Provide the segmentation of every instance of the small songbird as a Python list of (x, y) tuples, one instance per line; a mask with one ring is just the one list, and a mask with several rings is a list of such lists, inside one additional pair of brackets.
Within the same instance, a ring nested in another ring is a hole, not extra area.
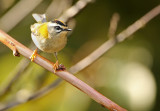
[[(57, 61), (56, 62), (53, 66), (54, 71), (56, 71), (59, 67), (58, 59), (57, 56), (57, 52), (58, 52), (64, 48), (67, 42), (67, 35), (68, 31), (71, 31), (64, 22), (59, 20), (55, 19), (51, 21), (47, 22), (45, 14), (32, 14), (32, 15), (37, 22), (36, 24), (31, 25), (31, 36), (33, 41), (36, 46), (37, 47), (42, 51), (49, 53), (54, 53), (55, 56)], [(32, 62), (36, 58), (37, 50), (36, 48), (30, 58)]]

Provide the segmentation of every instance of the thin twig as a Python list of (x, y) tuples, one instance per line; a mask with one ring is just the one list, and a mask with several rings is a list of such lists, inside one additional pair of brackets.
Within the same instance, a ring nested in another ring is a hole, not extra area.
[(6, 80), (9, 81), (6, 86), (2, 89), (1, 88), (0, 94), (0, 98), (3, 97), (4, 97), (4, 95), (8, 94), (6, 93), (10, 91), (11, 87), (15, 82), (15, 80), (16, 82), (18, 78), (21, 77), (22, 71), (23, 73), (25, 69), (26, 70), (29, 65), (30, 62), (25, 58), (26, 59), (22, 59), (16, 67), (11, 73), (14, 74), (13, 78), (10, 79), (12, 80)]
[[(0, 96), (3, 96), (5, 93), (6, 95), (6, 93), (17, 79), (21, 76), (20, 75), (23, 71), (23, 69), (24, 71), (26, 67), (27, 68), (29, 64), (26, 64), (25, 67), (23, 65), (19, 66), (16, 67), (16, 72), (15, 70), (13, 75), (15, 75), (6, 86), (2, 91), (1, 89)], [(56, 4), (59, 4), (64, 5), (65, 2), (65, 5), (66, 3), (67, 2), (71, 2), (72, 1), (66, 1), (54, 0), (48, 8), (47, 7), (46, 13), (48, 14), (52, 11), (50, 10), (55, 10), (57, 9), (57, 5), (58, 6), (60, 11), (58, 12), (59, 11), (54, 12), (54, 16), (52, 13), (52, 18), (56, 18), (54, 17), (56, 16), (63, 11), (68, 7), (68, 5), (66, 6), (61, 7), (59, 5)], [(71, 15), (66, 17), (65, 16), (66, 21), (67, 21), (77, 15), (81, 10), (87, 6), (87, 4), (91, 2), (92, 1), (94, 0), (88, 0), (90, 1), (86, 0), (81, 0), (79, 1), (74, 5), (68, 9), (68, 10), (63, 13), (68, 13), (66, 12), (69, 10), (73, 10), (76, 6), (77, 8), (75, 9), (78, 9), (76, 14), (72, 14), (72, 17)], [(81, 3), (81, 2), (83, 3), (84, 1), (85, 6), (84, 6), (80, 8), (77, 7), (80, 5), (77, 5)], [(19, 62), (24, 61), (22, 62), (27, 62), (25, 58), (23, 59)], [(66, 14), (64, 14), (59, 18), (63, 18), (65, 15)], [(12, 28), (14, 27), (12, 27), (9, 29), (6, 30), (8, 31)], [(8, 14), (7, 12), (8, 17), (10, 14), (10, 13)], [(18, 5), (14, 6), (17, 7), (17, 6)], [(63, 4), (62, 2), (64, 2)], [(61, 10), (60, 8), (61, 8), (62, 8)], [(0, 20), (1, 22), (1, 18)], [(44, 89), (46, 89), (45, 87)], [(53, 14), (53, 11), (52, 12)], [(5, 19), (5, 16), (4, 17)]]
[[(21, 0), (12, 8), (4, 15), (0, 18), (0, 25), (1, 23), (0, 28), (1, 29), (7, 32), (9, 31), (15, 26), (29, 13), (37, 6), (43, 1), (41, 0), (33, 0), (35, 1), (31, 0)], [(28, 7), (29, 6), (31, 7)], [(7, 25), (8, 24), (10, 25)]]
[(69, 6), (70, 8), (72, 4), (72, 0), (53, 0), (53, 1), (48, 7), (46, 11), (47, 18), (52, 18), (50, 19), (56, 18), (60, 16), (61, 13), (62, 15), (62, 11), (63, 12), (69, 8)]
[(50, 90), (56, 88), (54, 87), (58, 86), (62, 79), (58, 78), (60, 79), (55, 80), (54, 83), (40, 90), (32, 95), (26, 99), (22, 101), (17, 101), (13, 100), (15, 101), (8, 104), (6, 105), (8, 106), (3, 105), (5, 106), (0, 106), (0, 111), (6, 110), (10, 108), (14, 107), (18, 105), (26, 102), (31, 100), (39, 98), (43, 95), (47, 94)]
[(46, 87), (45, 87), (39, 91), (38, 91), (29, 97), (27, 100), (28, 101), (38, 98), (40, 98), (42, 94), (43, 95), (44, 95), (48, 93), (51, 89), (55, 89), (57, 85), (58, 87), (59, 83), (63, 80), (59, 78), (55, 80), (54, 83)]
[[(70, 72), (74, 73), (78, 72), (83, 69), (85, 68), (96, 60), (105, 53), (102, 52), (103, 51), (101, 50), (107, 49), (105, 50), (106, 52), (116, 44), (112, 41), (114, 40), (112, 39), (108, 41), (103, 44), (97, 49), (85, 58), (79, 62), (75, 65), (70, 68)], [(157, 16), (160, 12), (160, 5), (159, 5), (153, 9), (141, 18), (131, 25), (126, 29), (124, 31), (117, 35), (117, 38), (121, 37), (126, 38), (128, 38), (131, 34), (126, 34), (128, 35), (124, 34), (127, 32), (128, 28), (134, 30), (132, 34), (138, 30), (144, 26), (142, 25), (137, 28), (136, 29), (135, 24), (139, 21), (145, 21), (144, 23), (146, 24), (147, 23), (152, 19)], [(57, 82), (54, 82), (36, 93), (28, 98), (28, 100), (30, 100), (35, 99), (44, 95), (44, 93), (48, 92), (52, 89), (56, 87), (62, 80), (58, 79), (58, 80), (55, 81)], [(86, 61), (87, 60), (91, 60), (89, 64), (88, 62), (84, 67), (82, 67)], [(20, 103), (12, 105), (12, 106), (8, 108), (10, 108), (17, 105), (22, 104), (22, 102), (20, 102)], [(113, 44), (110, 47), (106, 49), (106, 46), (110, 46), (108, 45)], [(99, 53), (97, 52), (101, 52), (101, 53)], [(122, 36), (119, 35), (124, 35)], [(8, 107), (7, 105), (6, 107)], [(95, 59), (92, 59), (93, 58)]]
[[(33, 1), (31, 0), (22, 0), (24, 1), (20, 1), (12, 8), (0, 18), (0, 28), (6, 31), (7, 32), (13, 29), (25, 16), (29, 13), (37, 6), (43, 1), (41, 0), (35, 0), (33, 4)], [(18, 64), (14, 70), (14, 71), (10, 72), (14, 75), (13, 77), (5, 87), (6, 88), (1, 89), (0, 93), (0, 97), (1, 96), (5, 97), (3, 95), (8, 93), (5, 93), (9, 91), (11, 87), (14, 83), (20, 76), (24, 70), (28, 67), (29, 63), (26, 59), (27, 58), (25, 58), (21, 60), (19, 64)], [(30, 7), (31, 8), (27, 8), (28, 6), (27, 4), (32, 4), (30, 5), (29, 5)], [(16, 15), (18, 14), (18, 16), (15, 16), (12, 15), (15, 14), (16, 12)], [(21, 64), (25, 63), (25, 65), (21, 65)], [(10, 24), (11, 25), (6, 25), (6, 24)], [(21, 10), (20, 8), (21, 6)]]
[(111, 19), (110, 24), (109, 30), (108, 33), (108, 37), (111, 38), (115, 38), (115, 34), (117, 29), (119, 18), (120, 20), (120, 17), (118, 13), (114, 13)]
[[(10, 80), (6, 80), (10, 82), (6, 83), (5, 87), (4, 88), (0, 90), (0, 100), (2, 96), (3, 97), (5, 97), (3, 96), (7, 94), (7, 92), (9, 92), (11, 88), (15, 83), (16, 81), (17, 83), (17, 81), (21, 76), (25, 70), (29, 67), (29, 63), (30, 63), (26, 58), (22, 58), (21, 60), (16, 66), (13, 71), (10, 71), (12, 72), (8, 75), (14, 75)], [(34, 44), (32, 42), (29, 46), (29, 48), (31, 48), (35, 49), (36, 48)]]
[[(88, 85), (79, 79), (74, 76), (70, 73), (66, 71), (57, 71), (55, 74), (64, 80), (68, 82), (85, 93), (94, 100), (105, 107), (111, 110), (126, 111), (126, 110), (119, 106), (115, 103), (110, 100), (104, 96)], [(0, 31), (0, 41), (10, 48), (13, 51), (17, 50), (15, 51), (18, 53), (19, 53), (25, 57), (29, 59), (33, 52), (33, 51), (23, 45), (1, 30)], [(53, 73), (55, 72), (53, 68), (53, 65), (54, 63), (41, 56), (37, 54), (36, 58), (34, 60), (35, 63), (41, 66), (49, 71)]]
[(115, 45), (116, 43), (124, 41), (124, 40), (141, 28), (146, 24), (152, 19), (156, 17), (156, 16), (160, 14), (160, 5), (158, 5), (138, 20), (132, 24), (127, 28), (116, 36), (117, 42), (116, 42), (114, 38), (113, 38), (109, 40), (104, 43), (98, 48), (89, 55), (73, 66), (71, 67), (69, 71), (73, 73), (76, 73), (90, 65), (92, 63), (100, 57)]
[(67, 22), (72, 18), (75, 16), (83, 9), (90, 3), (94, 1), (95, 0), (80, 0), (76, 2), (76, 4), (71, 7), (62, 14), (58, 19), (63, 20), (61, 21)]
[[(24, 67), (24, 65), (20, 65), (16, 66), (16, 72), (14, 69), (13, 74), (14, 72), (13, 76), (14, 75), (12, 79), (10, 81), (6, 86), (6, 87), (1, 90), (0, 95), (1, 96), (5, 97), (3, 95), (7, 93), (12, 86), (15, 81), (16, 83), (16, 81), (20, 76), (23, 71), (27, 68), (29, 64), (25, 58), (23, 59), (19, 62), (26, 63)], [(59, 8), (58, 10), (60, 11), (55, 11), (54, 14), (52, 14), (52, 18), (54, 18), (60, 13), (65, 10), (66, 10), (66, 8), (70, 6), (67, 6), (72, 4), (68, 2), (71, 2), (71, 0), (66, 1), (54, 0), (47, 9), (46, 12), (48, 14), (52, 12), (53, 13), (54, 10), (57, 10), (57, 5)], [(89, 2), (83, 0), (82, 2), (85, 2), (85, 6), (80, 8), (81, 9), (77, 10), (77, 15), (83, 8), (87, 7), (86, 6)], [(5, 21), (3, 21), (3, 18), (7, 17), (5, 16), (10, 16), (11, 14), (11, 12), (9, 12), (4, 16), (2, 16), (4, 17), (0, 19), (1, 22), (2, 20), (4, 24)], [(77, 3), (70, 8), (68, 8), (73, 10), (74, 8), (72, 7), (76, 7), (80, 5), (76, 5), (79, 4), (79, 0)], [(71, 17), (71, 15), (67, 17), (65, 17), (66, 19), (67, 20), (72, 18), (76, 15), (74, 14), (73, 16), (73, 13)], [(20, 5), (16, 5), (14, 9), (13, 7), (14, 10), (18, 11), (16, 7)], [(5, 29), (8, 31), (12, 29), (13, 27), (13, 26), (8, 29)], [(23, 4), (24, 2), (20, 3), (17, 4)], [(63, 16), (66, 16), (64, 15), (60, 16), (63, 18)], [(62, 5), (64, 6), (59, 6), (59, 4)], [(19, 12), (20, 13), (22, 10)], [(64, 13), (66, 13), (65, 11)], [(16, 25), (15, 23), (14, 25)], [(44, 89), (46, 89), (45, 87)], [(66, 3), (67, 2), (69, 3)]]
[[(6, 91), (7, 93), (14, 84), (17, 80), (17, 79), (21, 77), (21, 75), (24, 71), (29, 65), (30, 62), (25, 58), (24, 57), (14, 69), (11, 73), (13, 73), (8, 75), (14, 75), (10, 80), (5, 86), (4, 88), (0, 90), (0, 98), (7, 94)], [(52, 10), (53, 15), (52, 13), (52, 18), (55, 18), (58, 14), (62, 13), (62, 11), (66, 10), (67, 7), (70, 7), (68, 6), (72, 4), (67, 2), (71, 2), (71, 0), (66, 1), (60, 0), (54, 0), (47, 9), (46, 12), (47, 14), (51, 13)], [(33, 49), (35, 49), (35, 45), (34, 47), (33, 42), (31, 42), (31, 45), (29, 47)], [(53, 12), (55, 10), (57, 10), (57, 7), (59, 11), (57, 11)], [(24, 2), (20, 3), (23, 4), (24, 4)], [(13, 28), (12, 26), (10, 29)], [(14, 6), (17, 7), (17, 6), (18, 5)], [(9, 16), (11, 14), (7, 15)], [(9, 31), (8, 28), (7, 31)], [(18, 11), (17, 9), (16, 11)], [(11, 12), (7, 12), (9, 13)], [(0, 20), (1, 22), (1, 18)], [(5, 19), (5, 16), (4, 17)]]

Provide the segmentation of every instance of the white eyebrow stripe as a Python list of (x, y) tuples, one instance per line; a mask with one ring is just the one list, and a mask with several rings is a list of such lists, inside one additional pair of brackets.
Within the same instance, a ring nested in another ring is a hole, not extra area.
[(62, 26), (56, 23), (49, 23), (48, 26), (57, 26), (61, 27)]

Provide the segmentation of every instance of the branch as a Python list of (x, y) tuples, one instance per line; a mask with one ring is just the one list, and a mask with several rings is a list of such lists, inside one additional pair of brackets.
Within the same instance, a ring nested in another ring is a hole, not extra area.
[[(0, 100), (3, 96), (4, 97), (5, 94), (6, 96), (8, 91), (9, 92), (11, 88), (17, 80), (17, 79), (21, 77), (21, 75), (26, 69), (29, 65), (30, 62), (25, 58), (24, 57), (14, 69), (11, 73), (11, 75), (14, 75), (5, 86), (3, 89), (0, 89)], [(52, 18), (54, 18), (65, 10), (66, 10), (67, 7), (70, 7), (68, 6), (72, 4), (70, 3), (69, 3), (69, 1), (69, 0), (64, 1), (62, 0), (53, 0), (51, 4), (49, 6), (46, 11), (47, 15), (52, 15)], [(34, 49), (36, 48), (34, 44), (33, 43), (32, 41), (29, 47), (30, 48)], [(16, 12), (17, 13), (21, 13), (25, 10), (15, 10), (15, 8), (13, 8)], [(7, 14), (9, 16), (11, 16), (11, 14), (12, 10), (10, 13), (10, 10)], [(0, 19), (0, 24), (1, 22), (1, 21), (5, 23), (5, 21), (3, 21), (3, 19)], [(4, 18), (6, 18), (6, 13), (2, 18), (6, 19)], [(9, 28), (11, 29), (7, 30), (9, 29), (4, 29), (8, 31), (12, 29), (11, 28), (14, 28), (12, 27)], [(21, 5), (24, 5), (24, 2), (22, 2)], [(16, 6), (14, 7), (20, 6), (16, 4)], [(7, 20), (11, 18), (12, 17), (9, 17)], [(13, 18), (12, 21), (14, 21)], [(0, 26), (0, 27), (4, 27), (2, 26)], [(55, 13), (53, 14), (50, 13)], [(9, 21), (11, 22), (10, 19)], [(20, 4), (19, 2), (18, 4)], [(33, 6), (32, 8), (34, 8)], [(57, 10), (58, 8), (58, 12)], [(71, 0), (70, 1), (70, 2), (71, 2)]]
[(71, 67), (69, 71), (73, 73), (76, 73), (80, 71), (81, 70), (82, 70), (94, 62), (105, 53), (114, 46), (115, 46), (117, 42), (118, 43), (124, 41), (125, 39), (130, 37), (130, 35), (131, 35), (137, 31), (150, 21), (150, 20), (154, 18), (158, 15), (160, 14), (160, 5), (158, 5), (138, 20), (132, 24), (127, 28), (116, 36), (116, 40), (115, 42), (115, 38), (112, 38), (107, 41), (104, 43), (98, 48), (89, 55), (73, 66)]
[(72, 18), (75, 16), (83, 9), (90, 3), (94, 1), (95, 0), (80, 0), (76, 2), (76, 4), (71, 7), (64, 12), (58, 19), (63, 20), (61, 21), (67, 22)]
[(11, 73), (12, 74), (14, 74), (13, 78), (11, 78), (11, 79), (6, 82), (8, 82), (6, 86), (5, 84), (5, 87), (2, 89), (1, 87), (0, 94), (0, 99), (4, 97), (4, 95), (8, 94), (8, 93), (10, 90), (12, 85), (16, 82), (19, 77), (21, 77), (22, 72), (24, 72), (28, 67), (30, 62), (25, 58), (23, 59), (18, 63), (16, 67)]
[[(23, 71), (29, 66), (29, 62), (25, 58), (21, 60), (19, 65), (18, 65), (14, 71), (12, 71), (14, 76), (6, 86), (6, 87), (1, 90), (0, 93), (0, 99), (3, 95), (4, 98), (4, 93), (6, 96), (6, 92), (8, 92), (12, 86), (20, 76)], [(66, 11), (64, 13), (60, 18), (65, 18), (66, 22), (67, 21), (72, 18), (74, 17), (83, 9), (91, 2), (94, 0), (80, 0), (72, 6)], [(54, 0), (47, 9), (46, 11), (47, 15), (51, 15), (48, 13), (53, 13), (53, 11), (58, 9), (60, 11), (55, 11), (53, 16), (52, 14), (52, 18), (56, 18), (54, 17), (56, 16), (60, 13), (65, 10), (66, 7), (70, 7), (68, 5), (72, 4), (68, 2), (72, 2), (70, 1)], [(45, 92), (45, 90), (50, 88), (51, 91), (51, 86), (55, 86), (51, 84), (51, 85), (48, 86), (48, 88), (45, 88), (37, 92), (35, 95), (38, 94), (42, 94), (40, 93), (38, 92)], [(71, 15), (71, 11), (72, 13), (74, 9), (77, 9), (77, 12)], [(86, 4), (82, 6), (84, 7), (79, 8), (79, 6), (81, 3)], [(10, 16), (11, 16), (11, 12), (8, 12), (7, 15)], [(11, 28), (13, 28), (12, 26), (9, 30), (7, 29), (6, 29), (7, 31), (11, 30)], [(22, 65), (20, 64), (24, 64), (22, 63), (26, 63), (28, 64)], [(0, 21), (4, 22), (5, 21), (1, 21), (4, 19), (0, 19)], [(28, 47), (33, 47), (32, 45)], [(6, 18), (5, 16), (2, 18)], [(67, 15), (70, 14), (68, 15), (70, 16), (65, 16)], [(17, 7), (17, 6), (18, 5), (14, 6)], [(21, 9), (20, 13), (22, 11)], [(67, 11), (70, 10), (69, 12)], [(67, 13), (69, 14), (65, 14), (66, 13)], [(35, 96), (38, 97), (40, 96)], [(16, 11), (18, 11), (17, 9)], [(8, 18), (10, 18), (9, 16)], [(46, 92), (48, 92), (47, 90)], [(32, 99), (32, 96), (31, 97)]]
[(56, 18), (60, 16), (60, 14), (61, 14), (70, 7), (71, 7), (73, 1), (71, 0), (53, 0), (51, 4), (50, 2), (50, 4), (47, 8), (45, 14), (46, 12), (47, 18), (50, 18), (48, 19), (52, 18), (51, 19)]
[[(34, 3), (33, 0), (21, 0), (12, 8), (4, 15), (0, 18), (0, 22), (1, 26), (0, 24), (0, 29), (2, 29), (7, 32), (8, 32), (14, 27), (28, 14), (37, 6), (44, 0), (34, 0)], [(16, 17), (15, 15), (16, 12)], [(8, 24), (10, 25), (5, 25)], [(28, 7), (29, 5), (29, 9)]]
[[(75, 65), (70, 68), (70, 72), (74, 73), (78, 72), (83, 69), (90, 65), (91, 63), (96, 62), (94, 61), (98, 59), (98, 58), (104, 54), (103, 52), (107, 51), (115, 45), (115, 42), (111, 42), (114, 40), (110, 40), (108, 41), (103, 44), (97, 49), (85, 58), (79, 62)], [(117, 38), (119, 38), (123, 37), (124, 39), (122, 41), (126, 38), (128, 38), (131, 34), (131, 33), (126, 34), (126, 31), (127, 33), (129, 29), (133, 29), (132, 32), (132, 34), (144, 26), (142, 25), (141, 25), (137, 27), (136, 24), (141, 21), (146, 21), (142, 23), (146, 23), (144, 25), (150, 21), (152, 19), (157, 16), (160, 12), (160, 5), (159, 5), (153, 9), (141, 18), (131, 25), (126, 29), (124, 31), (117, 35)], [(50, 90), (54, 88), (62, 81), (61, 79), (57, 79), (56, 82), (54, 82), (41, 90), (37, 92), (33, 95), (29, 97), (26, 101), (28, 101), (34, 99), (35, 99), (42, 96), (46, 93), (50, 91)], [(22, 104), (22, 102), (18, 102), (14, 103), (5, 107), (4, 110), (6, 107), (6, 109), (10, 108), (19, 104)], [(83, 64), (88, 60), (90, 60), (90, 62), (86, 64)], [(110, 47), (106, 49), (106, 46), (110, 46)], [(98, 52), (101, 52), (100, 55)], [(102, 50), (107, 49), (104, 51)], [(111, 43), (111, 47), (110, 45)], [(98, 53), (98, 55), (96, 54)], [(86, 66), (83, 66), (84, 65)]]
[[(85, 93), (90, 97), (97, 102), (110, 110), (126, 111), (126, 110), (122, 108), (115, 103), (110, 100), (104, 96), (88, 85), (74, 76), (70, 73), (66, 71), (57, 71), (55, 74), (64, 80), (68, 82), (80, 90)], [(33, 52), (33, 51), (23, 45), (1, 30), (0, 31), (0, 41), (10, 48), (14, 53), (15, 57), (16, 56), (20, 54), (29, 59)], [(51, 72), (54, 73), (53, 65), (54, 63), (41, 56), (37, 54), (36, 58), (34, 60), (35, 63), (41, 66)]]
[(114, 13), (111, 19), (110, 24), (109, 30), (108, 33), (108, 37), (111, 38), (115, 38), (115, 35), (117, 28), (120, 17), (118, 13)]

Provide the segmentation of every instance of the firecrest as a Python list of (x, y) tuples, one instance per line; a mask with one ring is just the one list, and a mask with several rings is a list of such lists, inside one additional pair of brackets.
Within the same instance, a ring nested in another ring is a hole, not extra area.
[[(47, 22), (45, 14), (32, 14), (32, 15), (37, 22), (38, 23), (34, 23), (36, 24), (31, 25), (31, 37), (33, 41), (36, 46), (36, 47), (42, 51), (49, 53), (54, 53), (55, 56), (57, 61), (56, 62), (53, 66), (55, 72), (59, 67), (57, 55), (57, 51), (58, 52), (64, 48), (67, 42), (67, 35), (68, 31), (71, 31), (64, 22), (56, 19), (51, 21)], [(37, 53), (37, 48), (30, 57), (31, 61), (34, 61), (35, 58)]]

